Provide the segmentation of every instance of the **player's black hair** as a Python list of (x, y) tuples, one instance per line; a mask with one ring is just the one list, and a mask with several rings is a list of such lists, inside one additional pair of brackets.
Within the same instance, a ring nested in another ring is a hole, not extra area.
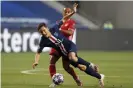
[(45, 23), (40, 23), (37, 28), (38, 32), (42, 26), (47, 27)]

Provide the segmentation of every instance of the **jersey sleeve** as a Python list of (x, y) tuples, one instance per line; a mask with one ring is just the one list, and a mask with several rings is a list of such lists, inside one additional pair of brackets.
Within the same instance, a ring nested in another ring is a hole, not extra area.
[(44, 47), (40, 46), (38, 46), (37, 53), (41, 53)]
[(44, 41), (42, 37), (39, 43), (38, 50), (37, 48), (37, 53), (41, 53), (43, 49), (46, 45), (45, 46)]

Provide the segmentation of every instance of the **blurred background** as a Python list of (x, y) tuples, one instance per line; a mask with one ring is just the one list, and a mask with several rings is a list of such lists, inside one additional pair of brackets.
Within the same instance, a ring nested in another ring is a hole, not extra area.
[[(1, 1), (1, 31), (0, 36), (1, 40), (0, 42), (1, 58), (2, 84), (2, 88), (48, 88), (51, 81), (48, 70), (49, 62), (49, 54), (44, 52), (41, 56), (42, 59), (39, 63), (38, 69), (32, 70), (32, 63), (34, 60), (34, 53), (37, 50), (40, 36), (37, 30), (37, 25), (42, 22), (44, 22), (50, 27), (62, 18), (63, 8), (68, 7), (72, 7), (75, 2), (79, 4), (78, 12), (71, 17), (76, 21), (76, 33), (74, 36), (74, 41), (76, 41), (77, 47), (79, 51), (79, 55), (88, 61), (98, 64), (100, 67), (100, 71), (106, 75), (105, 84), (105, 88), (133, 88), (133, 70), (131, 70), (133, 67), (133, 1)], [(96, 80), (93, 78), (84, 74), (82, 71), (76, 70), (77, 74), (81, 75), (80, 77), (84, 84), (84, 88), (99, 88)], [(72, 77), (65, 77), (65, 80), (63, 86), (58, 88), (77, 88), (75, 83), (72, 79)], [(57, 72), (61, 73), (65, 76), (70, 76), (64, 70), (62, 66), (62, 62), (60, 60), (57, 64)], [(45, 48), (44, 51), (49, 51), (49, 48)], [(20, 73), (25, 72), (25, 75)], [(33, 73), (27, 73), (31, 71)], [(32, 75), (26, 75), (28, 74), (34, 74)]]
[[(77, 21), (76, 22), (77, 35), (76, 39), (78, 48), (80, 50), (133, 50), (133, 9), (133, 2), (131, 1), (78, 1), (60, 1), (56, 2), (40, 1), (2, 1), (1, 4), (1, 41), (0, 45), (1, 51), (6, 52), (24, 52), (31, 51), (35, 52), (37, 48), (39, 38), (39, 34), (37, 32), (36, 28), (38, 23), (43, 22), (47, 23), (50, 28), (56, 21), (61, 19), (62, 17), (62, 12), (64, 7), (71, 7), (71, 9), (74, 2), (78, 3), (79, 5), (77, 14), (75, 14), (72, 18)], [(85, 40), (83, 39), (86, 38)]]

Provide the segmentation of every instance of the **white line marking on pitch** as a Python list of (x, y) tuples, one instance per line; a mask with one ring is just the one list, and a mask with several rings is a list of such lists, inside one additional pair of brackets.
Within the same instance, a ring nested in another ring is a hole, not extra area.
[[(43, 71), (48, 71), (48, 69), (38, 68), (39, 69), (34, 69), (21, 71), (21, 73), (26, 74), (38, 74), (34, 72)], [(106, 77), (117, 78), (121, 76), (119, 76), (104, 76)], [(56, 69), (59, 71), (60, 70), (61, 71), (65, 69)], [(81, 76), (89, 76), (87, 75), (78, 75)], [(48, 74), (42, 74), (45, 75), (50, 75)], [(64, 74), (64, 76), (65, 76), (65, 75)]]
[[(121, 76), (119, 76), (104, 76), (106, 77), (117, 78)], [(77, 75), (80, 76), (89, 76), (87, 74), (85, 75)], [(42, 75), (46, 75), (46, 76), (50, 74), (44, 74)], [(66, 76), (65, 74), (64, 76)]]

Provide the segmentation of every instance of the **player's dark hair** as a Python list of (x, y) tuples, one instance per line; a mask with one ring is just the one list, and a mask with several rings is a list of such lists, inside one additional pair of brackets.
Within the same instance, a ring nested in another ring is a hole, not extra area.
[(37, 28), (38, 32), (42, 26), (47, 27), (45, 23), (40, 23)]

